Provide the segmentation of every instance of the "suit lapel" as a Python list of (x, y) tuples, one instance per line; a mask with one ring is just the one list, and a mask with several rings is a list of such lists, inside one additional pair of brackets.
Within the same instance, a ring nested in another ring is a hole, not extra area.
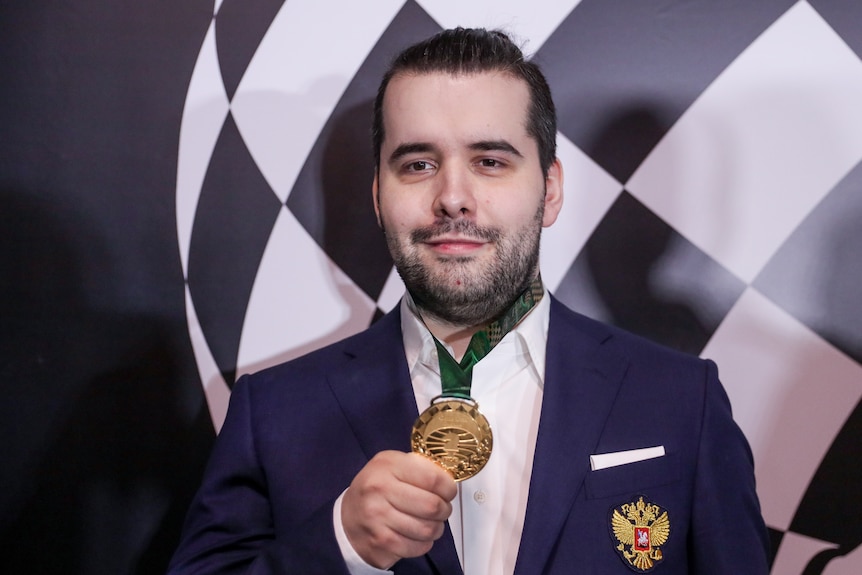
[(627, 367), (627, 360), (603, 345), (608, 336), (595, 329), (586, 330), (577, 325), (584, 320), (563, 307), (558, 301), (552, 300), (551, 316), (549, 328), (543, 401), (524, 527), (515, 570), (515, 575), (538, 575), (544, 572), (545, 565), (583, 484), (589, 468), (589, 456), (593, 453)]
[(362, 449), (368, 459), (380, 451), (387, 450), (409, 451), (409, 431), (418, 414), (403, 347), (400, 325), (400, 314), (397, 308), (391, 313), (386, 315), (366, 331), (345, 342), (344, 350), (347, 360), (329, 373), (328, 379), (332, 390)]
[[(403, 346), (399, 306), (366, 331), (345, 342), (344, 352), (349, 359), (328, 375), (330, 386), (366, 457), (370, 459), (377, 453), (384, 450), (396, 450), (406, 452), (410, 450), (410, 431), (418, 413)], [(452, 535), (447, 525), (445, 533), (425, 557), (401, 560), (394, 568), (395, 573), (403, 574), (461, 573)]]

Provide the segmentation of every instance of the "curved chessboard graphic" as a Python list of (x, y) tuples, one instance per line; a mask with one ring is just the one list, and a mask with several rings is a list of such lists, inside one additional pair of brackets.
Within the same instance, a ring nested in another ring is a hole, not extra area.
[(188, 326), (214, 426), (220, 428), (235, 375), (289, 359), (363, 329), (397, 302), (402, 289), (376, 225), (371, 203), (372, 156), (368, 134), (371, 102), (380, 76), (395, 50), (443, 28), (459, 24), (508, 27), (546, 71), (559, 109), (559, 153), (566, 171), (566, 205), (559, 221), (543, 237), (541, 270), (551, 290), (572, 308), (683, 350), (717, 359), (737, 418), (755, 452), (759, 495), (774, 544), (773, 574), (851, 573), (862, 552), (862, 470), (858, 460), (862, 433), (862, 225), (862, 6), (823, 1), (769, 1), (660, 10), (666, 3), (625, 1), (539, 2), (495, 2), (493, 11), (479, 9), (484, 2), (410, 1), (316, 3), (311, 0), (253, 2), (220, 1), (190, 82), (180, 135), (177, 187), (177, 230), (186, 286)]

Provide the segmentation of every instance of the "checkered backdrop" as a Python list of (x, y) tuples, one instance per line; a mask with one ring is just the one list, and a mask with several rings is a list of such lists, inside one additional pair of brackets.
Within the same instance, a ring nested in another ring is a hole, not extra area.
[(189, 327), (213, 422), (220, 426), (234, 375), (288, 359), (360, 330), (395, 305), (403, 289), (377, 229), (370, 200), (371, 151), (367, 135), (371, 101), (382, 70), (398, 47), (454, 25), (501, 27), (513, 33), (546, 72), (559, 108), (559, 150), (566, 176), (564, 213), (543, 238), (541, 269), (553, 293), (573, 308), (680, 349), (718, 360), (738, 420), (755, 451), (759, 495), (777, 552), (772, 573), (856, 573), (862, 553), (862, 476), (858, 459), (862, 414), (862, 162), (862, 6), (826, 1), (693, 2), (392, 0), (374, 3), (297, 1), (254, 6), (228, 0), (220, 4), (200, 52), (190, 86), (180, 133), (177, 226), (186, 279)]
[(283, 361), (363, 329), (396, 304), (403, 290), (375, 222), (370, 197), (372, 154), (368, 135), (371, 99), (390, 56), (406, 45), (451, 25), (500, 27), (511, 32), (547, 73), (559, 110), (558, 151), (565, 167), (565, 206), (560, 218), (543, 236), (541, 270), (552, 292), (572, 308), (677, 348), (717, 360), (734, 412), (754, 450), (759, 495), (772, 538), (774, 575), (855, 574), (862, 559), (862, 305), (862, 4), (848, 0), (683, 1), (679, 0), (374, 0), (222, 0), (154, 1), (127, 5), (81, 0), (74, 10), (44, 2), (0, 4), (0, 119), (6, 127), (0, 140), (0, 240), (1, 352), (5, 449), (0, 520), (3, 561), (16, 573), (160, 573), (175, 543), (180, 523), (237, 375)]

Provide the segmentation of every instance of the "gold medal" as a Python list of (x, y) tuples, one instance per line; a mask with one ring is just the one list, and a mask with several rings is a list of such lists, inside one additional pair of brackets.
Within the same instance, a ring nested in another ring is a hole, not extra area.
[(414, 424), (411, 436), (411, 451), (421, 454), (438, 463), (451, 474), (456, 482), (469, 478), (477, 474), (486, 464), (490, 456), (493, 444), (493, 436), (487, 420), (478, 410), (478, 405), (474, 402), (452, 398), (433, 400), (431, 406), (420, 415)]

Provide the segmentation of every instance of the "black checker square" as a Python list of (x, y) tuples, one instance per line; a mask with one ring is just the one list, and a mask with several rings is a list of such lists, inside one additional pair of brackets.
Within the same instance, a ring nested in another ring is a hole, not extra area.
[(725, 316), (746, 288), (744, 283), (687, 240), (625, 190), (612, 206), (591, 236), (555, 292), (559, 299), (577, 311), (628, 330), (668, 346), (688, 353), (700, 354)]
[(229, 385), (234, 382), (239, 346), (247, 305), (262, 256), (279, 213), (284, 207), (264, 178), (248, 151), (232, 117), (228, 115), (212, 155), (210, 165), (203, 183), (193, 226), (189, 252), (188, 282), (200, 325), (216, 363)]
[(223, 83), (229, 100), (232, 100), (243, 76), (263, 37), (286, 0), (224, 0), (215, 18), (216, 30), (216, 46)]
[(777, 553), (783, 539), (786, 532), (767, 526), (768, 535), (770, 543), (770, 547), (769, 564), (771, 568), (775, 560)]
[(334, 262), (374, 301), (378, 298), (392, 267), (392, 262), (382, 233), (377, 226), (371, 194), (374, 165), (371, 138), (371, 122), (373, 102), (380, 79), (390, 63), (391, 58), (403, 48), (441, 30), (439, 25), (413, 1), (408, 1), (393, 19), (348, 86), (321, 132), (306, 160), (287, 201), (287, 206), (309, 234)]
[(567, 17), (533, 57), (545, 72), (558, 106), (558, 130), (619, 181), (624, 184), (676, 121), (727, 66), (758, 36), (797, 1), (779, 0), (704, 2), (645, 2), (641, 0), (583, 0)]
[(850, 463), (858, 462), (862, 451), (860, 440), (862, 436), (862, 402), (859, 402), (835, 438), (812, 479), (790, 525), (791, 531), (817, 539), (837, 543), (837, 548), (824, 551), (811, 560), (805, 573), (820, 573), (831, 559), (845, 555), (862, 545), (862, 465)]
[(753, 285), (764, 295), (857, 362), (862, 363), (862, 293), (862, 194), (862, 163), (860, 161), (812, 211), (794, 231), (755, 279)]

